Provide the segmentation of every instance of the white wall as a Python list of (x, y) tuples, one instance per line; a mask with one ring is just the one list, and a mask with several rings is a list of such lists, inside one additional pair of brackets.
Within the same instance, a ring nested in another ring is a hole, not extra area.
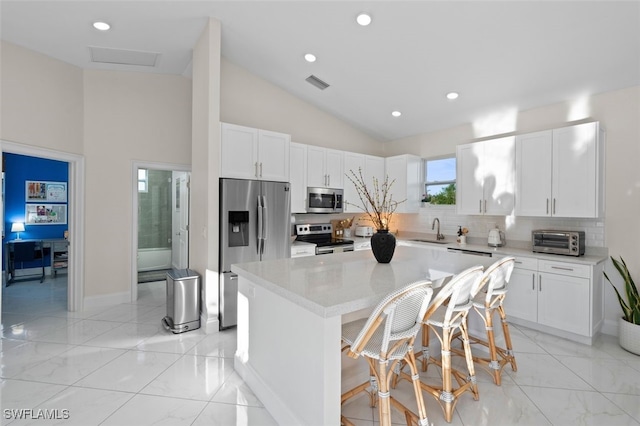
[(221, 121), (290, 134), (295, 142), (373, 155), (382, 155), (384, 151), (384, 144), (341, 120), (296, 97), (276, 86), (223, 59), (221, 66), (222, 83), (221, 88)]
[(189, 165), (191, 161), (191, 82), (185, 77), (125, 72), (85, 70), (84, 75), (84, 109), (85, 113), (84, 152), (86, 160), (85, 296), (90, 297), (114, 293), (129, 292), (131, 284), (131, 242), (133, 225), (132, 210), (132, 165), (134, 160)]
[(1, 76), (0, 105), (0, 139), (76, 154), (83, 154), (83, 89), (82, 70), (76, 67), (4, 41), (0, 41)]
[[(640, 156), (640, 87), (636, 87), (584, 97), (567, 102), (521, 112), (511, 111), (498, 112), (494, 115), (463, 126), (432, 133), (418, 135), (388, 143), (385, 152), (387, 156), (403, 153), (412, 153), (425, 158), (454, 153), (456, 145), (502, 133), (524, 133), (564, 126), (571, 121), (588, 119), (599, 121), (606, 130), (606, 154), (605, 177), (606, 213), (603, 221), (593, 221), (588, 225), (598, 226), (599, 222), (604, 224), (604, 246), (609, 248), (609, 254), (616, 257), (621, 256), (626, 260), (632, 274), (638, 282), (640, 275), (640, 219), (640, 168), (637, 163)], [(605, 283), (605, 316), (609, 327), (616, 322), (621, 311), (612, 289)], [(610, 277), (617, 277), (617, 273), (608, 261), (607, 270)]]

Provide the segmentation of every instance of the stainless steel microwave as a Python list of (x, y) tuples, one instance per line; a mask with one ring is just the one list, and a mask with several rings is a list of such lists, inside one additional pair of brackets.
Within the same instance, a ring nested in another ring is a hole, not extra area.
[(585, 231), (569, 231), (547, 230), (534, 230), (532, 233), (532, 251), (535, 252), (576, 256), (584, 255), (585, 251)]
[(307, 187), (307, 198), (306, 209), (307, 213), (343, 213), (343, 190), (339, 189), (316, 187)]

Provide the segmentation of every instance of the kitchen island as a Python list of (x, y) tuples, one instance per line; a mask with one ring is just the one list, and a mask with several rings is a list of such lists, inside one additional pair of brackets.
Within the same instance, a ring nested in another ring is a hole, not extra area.
[(392, 291), (412, 282), (428, 279), (438, 286), (449, 277), (469, 267), (480, 264), (486, 267), (498, 259), (428, 249), (398, 246), (391, 264), (378, 264), (370, 250), (327, 255), (246, 263), (233, 265), (231, 270), (238, 275), (238, 302), (237, 349), (234, 364), (236, 370), (280, 425), (337, 425), (340, 421), (341, 369), (341, 324), (366, 315), (385, 296)]

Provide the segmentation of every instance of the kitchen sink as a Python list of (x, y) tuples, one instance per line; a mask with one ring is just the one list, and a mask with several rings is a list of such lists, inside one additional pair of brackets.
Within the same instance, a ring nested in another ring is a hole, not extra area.
[(409, 241), (421, 242), (425, 243), (440, 244), (449, 244), (449, 242), (444, 240), (440, 240), (424, 239), (412, 239)]

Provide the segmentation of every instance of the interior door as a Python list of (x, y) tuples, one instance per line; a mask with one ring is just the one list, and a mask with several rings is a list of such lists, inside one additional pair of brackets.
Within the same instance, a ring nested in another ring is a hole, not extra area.
[(186, 172), (181, 172), (173, 171), (173, 177), (174, 190), (172, 193), (172, 199), (173, 207), (172, 211), (174, 238), (172, 238), (172, 268), (183, 269), (188, 268), (189, 217), (189, 181), (190, 175)]

